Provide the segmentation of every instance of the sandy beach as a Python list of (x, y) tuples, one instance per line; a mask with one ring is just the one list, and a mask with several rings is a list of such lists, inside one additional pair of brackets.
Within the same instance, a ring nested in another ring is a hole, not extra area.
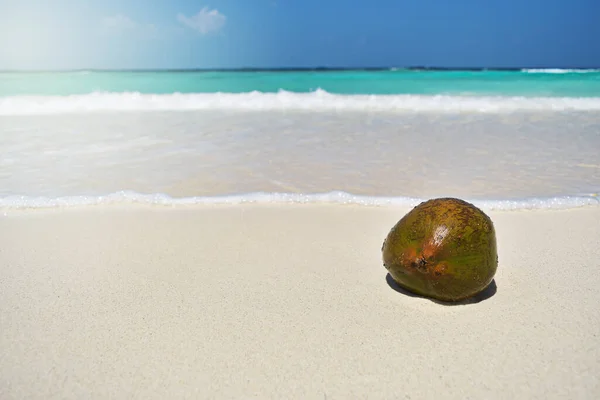
[(8, 212), (0, 217), (0, 399), (267, 398), (328, 399), (338, 398), (417, 399), (592, 399), (600, 397), (600, 207), (556, 211), (489, 211), (497, 232), (499, 264), (494, 287), (474, 302), (448, 306), (402, 292), (389, 283), (379, 252), (386, 233), (410, 209), (406, 208), (314, 204), (310, 205), (240, 205), (173, 207), (147, 206), (108, 206)]

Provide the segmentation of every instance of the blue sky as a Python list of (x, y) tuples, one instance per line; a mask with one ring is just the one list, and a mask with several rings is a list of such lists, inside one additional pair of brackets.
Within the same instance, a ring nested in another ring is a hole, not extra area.
[(83, 0), (0, 0), (0, 69), (159, 68), (313, 67), (402, 66), (418, 65), (456, 67), (460, 66), (535, 67), (600, 67), (600, 0), (372, 0), (368, 1), (328, 0)]

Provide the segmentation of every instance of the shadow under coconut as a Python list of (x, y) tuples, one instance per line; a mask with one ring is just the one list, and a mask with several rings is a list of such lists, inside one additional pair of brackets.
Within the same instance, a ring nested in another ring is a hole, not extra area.
[(495, 295), (497, 291), (497, 287), (495, 281), (495, 279), (490, 283), (486, 289), (470, 298), (463, 300), (455, 302), (447, 302), (429, 298), (428, 297), (419, 295), (408, 290), (403, 288), (397, 284), (389, 273), (386, 276), (386, 282), (391, 288), (397, 292), (407, 296), (426, 299), (441, 305), (450, 306), (457, 306), (462, 305), (475, 304), (488, 299)]

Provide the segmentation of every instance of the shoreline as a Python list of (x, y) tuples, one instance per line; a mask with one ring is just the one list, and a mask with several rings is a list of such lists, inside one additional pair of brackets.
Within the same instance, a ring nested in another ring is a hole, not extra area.
[(49, 398), (164, 397), (409, 398), (488, 398), (592, 398), (600, 387), (600, 312), (597, 307), (600, 298), (599, 207), (511, 212), (487, 211), (496, 228), (499, 258), (495, 292), (478, 302), (448, 306), (395, 290), (388, 281), (379, 250), (388, 231), (412, 207), (377, 207), (317, 204), (287, 205), (248, 204), (244, 205), (209, 205), (169, 208), (133, 205), (104, 206), (12, 212), (0, 220), (0, 349), (0, 397)]
[(387, 208), (393, 209), (402, 208), (411, 208), (422, 202), (435, 198), (454, 197), (469, 202), (486, 212), (562, 210), (589, 209), (600, 207), (600, 198), (597, 193), (548, 197), (536, 197), (508, 198), (491, 200), (487, 199), (474, 199), (458, 196), (433, 196), (420, 198), (399, 196), (383, 196), (356, 194), (340, 191), (313, 193), (253, 192), (249, 193), (197, 196), (173, 196), (161, 193), (148, 194), (131, 191), (119, 191), (108, 194), (95, 196), (79, 195), (55, 197), (39, 196), (10, 196), (0, 197), (0, 213), (19, 211), (57, 210), (82, 209), (100, 207), (154, 207), (158, 209), (179, 209), (200, 208), (208, 206), (222, 207), (229, 206), (239, 207), (254, 206), (277, 207), (286, 206), (290, 207), (301, 206), (341, 206)]

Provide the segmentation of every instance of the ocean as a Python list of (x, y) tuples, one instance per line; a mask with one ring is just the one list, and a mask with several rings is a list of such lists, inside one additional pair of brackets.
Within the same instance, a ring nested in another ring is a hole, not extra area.
[(107, 203), (148, 203), (152, 204), (329, 202), (374, 205), (411, 205), (428, 198), (445, 196), (460, 197), (488, 209), (564, 208), (600, 205), (600, 70), (441, 70), (393, 68), (374, 70), (127, 71), (0, 72), (0, 209), (38, 208)]

